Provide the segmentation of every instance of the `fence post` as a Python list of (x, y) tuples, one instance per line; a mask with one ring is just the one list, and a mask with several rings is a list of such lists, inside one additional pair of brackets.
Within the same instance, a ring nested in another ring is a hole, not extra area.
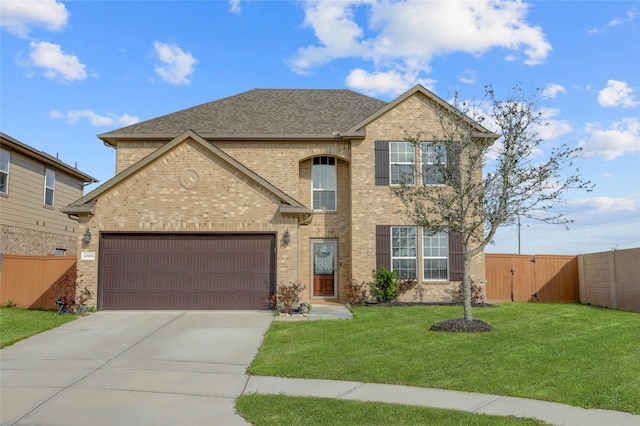
[(586, 282), (585, 267), (585, 263), (584, 254), (580, 254), (578, 257), (578, 273), (579, 295), (579, 299), (581, 304), (588, 304), (589, 302), (588, 291), (588, 287)]

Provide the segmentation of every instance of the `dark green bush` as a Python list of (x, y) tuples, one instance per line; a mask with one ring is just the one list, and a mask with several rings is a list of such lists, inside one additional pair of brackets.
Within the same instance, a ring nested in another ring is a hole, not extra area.
[(396, 279), (394, 271), (390, 271), (382, 266), (377, 272), (373, 269), (372, 273), (373, 281), (369, 284), (371, 288), (371, 294), (377, 301), (382, 303), (387, 302), (392, 302), (396, 300), (400, 294), (400, 288)]

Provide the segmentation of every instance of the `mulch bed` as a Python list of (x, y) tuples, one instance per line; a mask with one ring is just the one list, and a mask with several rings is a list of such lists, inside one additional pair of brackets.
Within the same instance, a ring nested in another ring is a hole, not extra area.
[(469, 333), (476, 332), (488, 332), (493, 330), (492, 326), (485, 322), (478, 320), (471, 320), (471, 321), (462, 318), (458, 319), (452, 319), (439, 322), (431, 326), (430, 330), (438, 332), (465, 332)]

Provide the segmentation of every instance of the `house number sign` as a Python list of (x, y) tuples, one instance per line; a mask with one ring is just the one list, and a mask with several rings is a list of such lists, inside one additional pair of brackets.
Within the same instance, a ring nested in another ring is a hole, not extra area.
[(95, 252), (81, 252), (81, 260), (95, 260), (96, 257)]

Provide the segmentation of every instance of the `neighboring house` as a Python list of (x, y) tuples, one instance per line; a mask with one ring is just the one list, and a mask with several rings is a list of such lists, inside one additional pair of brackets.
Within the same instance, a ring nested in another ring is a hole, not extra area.
[[(401, 206), (390, 189), (403, 171), (410, 170), (421, 156), (417, 148), (404, 140), (410, 133), (437, 131), (436, 110), (452, 106), (419, 85), (389, 103), (346, 90), (279, 90), (257, 89), (98, 135), (100, 139), (117, 150), (116, 176), (63, 210), (80, 221), (79, 236), (88, 232), (94, 237), (79, 248), (78, 271), (83, 278), (81, 285), (94, 292), (97, 309), (258, 309), (279, 284), (302, 283), (306, 288), (302, 298), (313, 303), (345, 301), (342, 289), (347, 282), (370, 282), (372, 270), (384, 265), (402, 275), (416, 276), (422, 285), (422, 301), (450, 301), (461, 277), (462, 257), (457, 239), (444, 235), (429, 236), (397, 212)], [(484, 284), (484, 256), (475, 257), (471, 272), (476, 283)], [(495, 135), (475, 123), (480, 138), (495, 139)], [(405, 296), (411, 301), (419, 295), (412, 293)]]
[(83, 195), (84, 185), (98, 181), (75, 167), (67, 165), (54, 156), (38, 150), (4, 133), (0, 133), (0, 254), (31, 255), (76, 255), (79, 224), (59, 210)]

